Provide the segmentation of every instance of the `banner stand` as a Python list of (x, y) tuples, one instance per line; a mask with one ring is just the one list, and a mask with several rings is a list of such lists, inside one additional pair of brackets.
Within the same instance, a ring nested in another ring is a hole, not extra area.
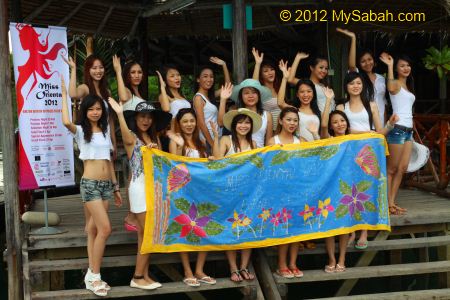
[(36, 229), (30, 232), (30, 234), (37, 235), (47, 235), (60, 234), (68, 231), (54, 227), (52, 227), (48, 226), (48, 205), (47, 188), (53, 188), (56, 186), (44, 186), (46, 187), (42, 187), (38, 190), (43, 190), (44, 196), (44, 200), (45, 220), (45, 227), (42, 227), (38, 229)]

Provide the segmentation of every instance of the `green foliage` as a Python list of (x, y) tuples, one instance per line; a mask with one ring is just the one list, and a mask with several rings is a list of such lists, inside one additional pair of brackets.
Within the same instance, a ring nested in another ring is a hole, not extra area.
[(168, 227), (167, 231), (166, 232), (167, 235), (171, 235), (176, 234), (181, 232), (182, 226), (182, 225), (176, 222), (171, 222)]
[(174, 201), (176, 208), (187, 214), (189, 213), (190, 203), (184, 198), (177, 198), (179, 199), (175, 199)]
[(347, 183), (340, 179), (339, 182), (339, 189), (341, 193), (341, 194), (346, 195), (352, 195), (352, 190), (350, 186)]
[(197, 212), (198, 210), (197, 216), (200, 217), (204, 216), (208, 216), (214, 212), (218, 209), (218, 206), (214, 204), (207, 202), (203, 202), (205, 203), (200, 203), (197, 207)]
[(357, 188), (358, 192), (363, 192), (367, 190), (371, 187), (372, 183), (373, 182), (367, 181), (362, 181), (357, 184)]
[(249, 162), (256, 166), (258, 168), (262, 168), (263, 166), (263, 161), (261, 157), (256, 154), (252, 154), (254, 155), (246, 155), (239, 157), (225, 159), (221, 161), (214, 161), (208, 162), (204, 165), (209, 169), (218, 170), (218, 169), (222, 169), (226, 167), (231, 164), (235, 164), (240, 165)]
[(277, 165), (282, 164), (286, 162), (292, 158), (304, 158), (314, 156), (319, 156), (320, 160), (325, 160), (329, 159), (337, 153), (339, 149), (339, 145), (333, 145), (331, 146), (314, 148), (301, 150), (289, 151), (281, 151), (272, 158), (271, 165)]
[(206, 163), (205, 162), (205, 166), (209, 169), (213, 170), (217, 170), (225, 168), (228, 164), (226, 162), (220, 161), (210, 161)]
[(335, 213), (336, 217), (336, 218), (340, 218), (343, 217), (348, 214), (349, 210), (348, 211), (348, 206), (344, 205), (342, 205), (342, 204), (338, 206)]
[(199, 244), (200, 242), (200, 237), (199, 237), (192, 232), (191, 232), (186, 236), (186, 240), (191, 243), (194, 244)]
[(360, 212), (356, 210), (355, 211), (353, 215), (353, 218), (358, 221), (362, 221), (362, 217)]
[(434, 47), (431, 47), (426, 50), (428, 54), (422, 59), (425, 67), (430, 70), (435, 70), (437, 73), (439, 78), (441, 79), (446, 75), (450, 74), (450, 48), (446, 45), (440, 51)]
[(272, 167), (274, 165), (284, 164), (287, 161), (293, 156), (294, 152), (294, 151), (289, 152), (287, 151), (279, 151), (272, 159), (271, 163)]
[(204, 229), (209, 236), (214, 236), (219, 234), (222, 233), (225, 228), (224, 226), (218, 223), (213, 221), (209, 221), (205, 227)]
[(165, 244), (167, 245), (172, 243), (177, 240), (175, 239), (177, 238), (171, 237), (166, 237), (164, 241), (164, 245)]
[(372, 203), (373, 202), (368, 201), (364, 202), (364, 207), (366, 211), (371, 212), (376, 212), (376, 208), (374, 204)]

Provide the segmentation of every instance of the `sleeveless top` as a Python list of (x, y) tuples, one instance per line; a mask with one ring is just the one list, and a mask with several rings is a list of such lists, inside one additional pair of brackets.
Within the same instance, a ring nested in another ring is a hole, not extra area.
[(265, 136), (267, 129), (267, 122), (268, 124), (267, 117), (267, 113), (268, 112), (264, 111), (262, 117), (262, 125), (260, 129), (255, 133), (252, 134), (252, 138), (255, 142), (257, 147), (260, 148), (264, 147), (265, 141)]
[[(279, 135), (275, 135), (274, 138), (275, 145), (276, 144), (282, 144), (279, 138)], [(295, 135), (293, 136), (294, 140), (292, 144), (299, 144), (300, 142), (299, 137), (298, 139)]]
[(93, 132), (90, 142), (86, 142), (84, 138), (84, 132), (81, 125), (76, 125), (76, 133), (72, 134), (74, 138), (78, 145), (80, 151), (79, 158), (81, 160), (110, 160), (110, 153), (112, 146), (110, 131), (109, 125), (104, 136), (102, 132)]
[(350, 108), (349, 102), (346, 102), (344, 106), (344, 111), (348, 118), (350, 123), (350, 128), (353, 130), (361, 131), (366, 132), (370, 131), (371, 129), (369, 121), (369, 117), (368, 113), (365, 108), (358, 112), (352, 112)]
[(244, 149), (239, 152), (235, 152), (234, 148), (233, 139), (232, 141), (232, 137), (231, 135), (229, 136), (231, 144), (229, 149), (228, 150), (225, 155), (226, 156), (233, 154), (242, 152), (251, 150), (252, 149), (250, 145), (245, 149)]
[(379, 113), (380, 120), (383, 127), (385, 124), (384, 116), (385, 112), (385, 107), (387, 103), (387, 102), (385, 95), (386, 91), (386, 86), (385, 79), (382, 75), (375, 73), (376, 77), (374, 84), (374, 99), (377, 105)]
[(123, 109), (124, 111), (128, 110), (132, 110), (134, 111), (136, 107), (136, 105), (142, 102), (146, 102), (143, 99), (133, 94), (131, 98), (123, 104)]
[(281, 112), (281, 110), (278, 105), (277, 98), (274, 97), (262, 103), (263, 109), (265, 111), (267, 111), (271, 113), (272, 114), (273, 126), (273, 130), (275, 131), (277, 127), (279, 116)]
[(200, 154), (198, 150), (197, 149), (187, 148), (186, 147), (186, 152), (185, 156), (187, 157), (196, 158), (200, 158)]
[(308, 127), (309, 122), (314, 122), (317, 127), (319, 131), (320, 129), (320, 121), (316, 114), (311, 114), (313, 115), (302, 113), (304, 112), (299, 111), (298, 113), (299, 117), (299, 136), (303, 137), (306, 141), (314, 141), (314, 137), (312, 133), (307, 129)]
[(399, 115), (399, 120), (396, 124), (410, 128), (414, 127), (413, 126), (413, 120), (412, 109), (415, 99), (415, 95), (402, 87), (401, 87), (399, 92), (394, 95), (390, 93), (391, 102), (392, 102), (393, 113)]
[(191, 104), (185, 99), (175, 99), (172, 101), (170, 101), (170, 113), (172, 114), (172, 118), (175, 118), (180, 109), (185, 108), (191, 108)]
[(143, 174), (143, 173), (142, 153), (140, 149), (144, 145), (142, 141), (133, 133), (134, 137), (135, 135), (136, 141), (135, 146), (134, 146), (131, 158), (129, 160), (129, 165), (131, 172), (132, 176), (131, 180), (133, 181), (141, 175)]
[[(326, 98), (325, 94), (323, 90), (324, 85), (323, 87), (321, 84), (314, 84), (315, 86), (317, 98), (317, 102), (320, 112), (323, 113), (325, 106), (326, 102)], [(334, 110), (335, 108), (335, 102), (334, 98), (332, 98), (330, 104), (330, 112)]]
[[(217, 119), (218, 114), (218, 110), (216, 106), (209, 101), (204, 95), (200, 93), (196, 93), (194, 97), (196, 96), (200, 96), (205, 102), (205, 104), (203, 108), (204, 119), (206, 124), (206, 126), (212, 139), (214, 139), (214, 135), (211, 128), (210, 121), (211, 121), (217, 126), (218, 126)], [(200, 130), (200, 137), (204, 140), (206, 140), (202, 132)], [(219, 137), (220, 135), (220, 130), (219, 132)]]

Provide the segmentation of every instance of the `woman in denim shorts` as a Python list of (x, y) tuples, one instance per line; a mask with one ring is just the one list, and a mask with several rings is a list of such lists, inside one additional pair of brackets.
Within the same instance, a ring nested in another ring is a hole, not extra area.
[(100, 268), (106, 241), (112, 231), (108, 215), (108, 200), (112, 200), (113, 194), (117, 207), (122, 204), (118, 185), (112, 184), (113, 173), (110, 162), (111, 141), (105, 104), (101, 97), (94, 95), (89, 95), (84, 98), (80, 108), (79, 126), (71, 122), (67, 105), (67, 93), (65, 84), (62, 78), (62, 121), (64, 125), (73, 135), (80, 149), (80, 158), (83, 162), (84, 170), (80, 185), (80, 190), (87, 219), (86, 224), (89, 266), (85, 279), (86, 289), (90, 290), (97, 296), (106, 296), (110, 286), (100, 278)]
[[(388, 53), (382, 53), (380, 58), (388, 67), (387, 87), (394, 114), (399, 115), (399, 120), (394, 126), (387, 136), (387, 141), (389, 148), (390, 155), (387, 160), (388, 182), (388, 192), (389, 210), (391, 214), (404, 214), (406, 209), (399, 207), (395, 202), (398, 191), (403, 175), (407, 169), (411, 155), (412, 145), (413, 120), (412, 109), (415, 100), (413, 79), (411, 72), (412, 61), (406, 56), (402, 56), (398, 58), (395, 67), (393, 58)], [(397, 79), (394, 78), (394, 67), (397, 74)]]

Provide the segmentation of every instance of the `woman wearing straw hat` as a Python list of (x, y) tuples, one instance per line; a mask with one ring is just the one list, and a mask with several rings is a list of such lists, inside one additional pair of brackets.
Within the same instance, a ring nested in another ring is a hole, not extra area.
[[(261, 116), (262, 122), (261, 128), (256, 132), (252, 134), (252, 139), (255, 141), (258, 148), (264, 147), (273, 135), (272, 116), (269, 112), (263, 110), (262, 106), (262, 102), (272, 97), (271, 91), (267, 88), (263, 86), (256, 79), (246, 79), (238, 85), (234, 87), (230, 98), (236, 102), (237, 102), (238, 108), (245, 108), (254, 112)], [(224, 126), (223, 119), (225, 112), (226, 99), (221, 98), (219, 112), (218, 123), (220, 126)]]
[[(215, 158), (221, 158), (225, 156), (257, 148), (256, 142), (252, 140), (252, 135), (259, 130), (262, 124), (262, 117), (257, 113), (245, 108), (240, 108), (237, 110), (232, 110), (226, 113), (223, 117), (223, 125), (231, 132), (231, 136), (224, 136), (219, 140), (219, 136), (216, 128), (214, 128), (214, 142), (213, 153)], [(225, 251), (226, 253), (230, 267), (230, 280), (234, 282), (240, 282), (243, 280), (253, 280), (256, 276), (249, 272), (248, 267), (251, 253), (251, 249), (243, 249), (241, 252), (241, 261), (238, 269), (236, 250)], [(221, 98), (227, 99), (231, 93), (231, 87), (225, 88), (223, 86), (222, 91)]]
[(160, 148), (160, 142), (156, 132), (163, 130), (170, 124), (171, 118), (171, 114), (156, 109), (148, 102), (141, 102), (137, 104), (133, 110), (129, 110), (123, 111), (122, 103), (118, 104), (114, 99), (109, 98), (109, 103), (113, 110), (117, 113), (123, 141), (129, 162), (130, 169), (132, 174), (128, 191), (130, 203), (130, 211), (135, 214), (138, 222), (138, 250), (136, 258), (136, 265), (133, 277), (130, 282), (130, 287), (148, 290), (156, 289), (162, 285), (151, 279), (148, 274), (149, 258), (149, 254), (141, 254), (140, 249), (142, 244), (145, 225), (146, 211), (145, 182), (144, 178), (142, 156), (140, 148), (145, 145), (156, 148)]

